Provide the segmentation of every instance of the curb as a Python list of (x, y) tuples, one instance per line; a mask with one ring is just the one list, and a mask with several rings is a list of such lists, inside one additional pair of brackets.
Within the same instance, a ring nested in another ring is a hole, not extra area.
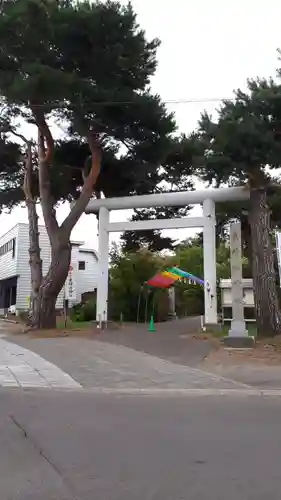
[(270, 397), (281, 398), (281, 389), (268, 389), (264, 390), (260, 389), (185, 389), (168, 389), (162, 388), (158, 389), (142, 388), (137, 389), (131, 388), (93, 388), (83, 387), (79, 388), (61, 387), (37, 387), (33, 386), (17, 387), (0, 386), (0, 394), (6, 392), (21, 393), (38, 393), (42, 394), (57, 393), (79, 394), (82, 396), (85, 394), (90, 394), (100, 396), (115, 396), (120, 397), (124, 396), (133, 397), (139, 396), (148, 397), (201, 397), (261, 397), (268, 398)]
[(234, 396), (238, 397), (242, 396), (269, 397), (281, 397), (281, 389), (242, 389), (187, 389), (143, 388), (127, 388), (84, 388), (84, 392), (88, 392), (92, 394), (126, 395), (161, 396), (185, 396), (193, 396), (197, 397), (208, 396)]

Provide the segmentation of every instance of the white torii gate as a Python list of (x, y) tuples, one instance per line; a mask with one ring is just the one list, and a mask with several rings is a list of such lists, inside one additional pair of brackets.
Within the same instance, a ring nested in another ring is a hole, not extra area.
[[(243, 187), (231, 187), (229, 188), (210, 188), (200, 190), (136, 196), (96, 199), (90, 201), (85, 211), (86, 214), (99, 213), (99, 263), (96, 316), (97, 322), (107, 322), (108, 316), (108, 289), (109, 267), (109, 232), (116, 232), (161, 229), (196, 228), (203, 228), (204, 279), (205, 283), (204, 297), (205, 301), (205, 325), (217, 324), (216, 265), (216, 237), (215, 228), (216, 224), (215, 209), (215, 202), (242, 200), (248, 199), (249, 193)], [(110, 210), (117, 210), (169, 206), (185, 206), (203, 203), (203, 217), (189, 217), (140, 221), (110, 222)]]

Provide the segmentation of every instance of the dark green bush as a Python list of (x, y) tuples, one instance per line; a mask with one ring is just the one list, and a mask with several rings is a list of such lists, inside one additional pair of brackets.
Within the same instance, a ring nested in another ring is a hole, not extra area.
[(73, 306), (70, 312), (70, 314), (71, 320), (76, 321), (81, 321), (82, 309), (82, 305), (83, 304), (79, 303)]
[(74, 321), (78, 322), (91, 321), (95, 320), (96, 316), (96, 300), (92, 299), (85, 302), (80, 303), (73, 306), (71, 312), (71, 319)]
[(83, 308), (84, 320), (82, 321), (92, 321), (96, 319), (96, 301), (92, 299), (84, 303)]

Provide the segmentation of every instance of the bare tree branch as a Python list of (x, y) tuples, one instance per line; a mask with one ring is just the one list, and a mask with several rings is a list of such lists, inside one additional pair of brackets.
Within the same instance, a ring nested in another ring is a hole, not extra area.
[[(35, 203), (35, 201), (32, 195), (32, 146), (30, 141), (26, 141), (27, 143), (27, 148), (25, 166), (25, 172), (24, 177), (23, 190), (25, 195), (26, 203)], [(22, 139), (25, 140), (25, 138)]]
[(38, 146), (39, 168), (39, 188), (41, 204), (45, 224), (51, 244), (56, 243), (57, 239), (59, 226), (56, 219), (51, 190), (51, 182), (49, 172), (49, 165), (47, 161), (49, 153), (45, 153), (45, 149), (44, 136), (43, 136), (40, 128), (38, 128)]
[[(10, 130), (11, 133), (17, 137), (19, 137), (23, 142), (27, 144), (28, 147), (29, 143), (31, 147), (32, 141), (28, 140), (26, 137), (19, 133), (15, 131), (15, 129), (11, 127)], [(28, 155), (28, 150), (27, 153)]]
[(93, 190), (97, 180), (100, 173), (102, 153), (101, 146), (99, 142), (94, 134), (88, 134), (88, 142), (91, 152), (91, 167), (90, 171), (87, 175), (84, 168), (83, 177), (84, 183), (79, 197), (72, 206), (70, 213), (68, 215), (64, 221), (61, 227), (65, 232), (69, 235), (83, 213), (93, 193)]
[(54, 141), (49, 127), (46, 121), (43, 111), (36, 106), (32, 106), (31, 109), (38, 128), (38, 147), (39, 169), (39, 188), (41, 204), (45, 224), (51, 244), (51, 245), (55, 244), (57, 240), (59, 227), (56, 219), (51, 190), (51, 182), (49, 172), (49, 166), (53, 158), (54, 146)]
[(5, 124), (2, 124), (0, 132), (8, 133), (8, 132), (21, 139), (27, 146), (27, 153), (28, 155), (28, 150), (29, 144), (32, 145), (32, 141), (28, 139), (22, 134), (16, 131), (16, 128), (10, 124), (6, 122)]
[[(44, 113), (35, 106), (31, 107), (38, 129), (39, 129), (44, 142), (45, 142), (46, 139), (46, 152), (44, 147), (44, 152), (45, 156), (44, 161), (48, 166), (51, 162), (53, 157), (54, 149), (54, 141), (52, 135), (52, 134), (48, 125), (45, 118)], [(43, 153), (43, 151), (40, 152)]]

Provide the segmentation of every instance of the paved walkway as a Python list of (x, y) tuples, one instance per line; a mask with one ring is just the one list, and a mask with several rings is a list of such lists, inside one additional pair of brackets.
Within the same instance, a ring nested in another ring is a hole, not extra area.
[(232, 381), (220, 376), (209, 373), (193, 367), (180, 365), (151, 355), (128, 348), (94, 340), (73, 338), (31, 339), (25, 336), (9, 337), (19, 344), (23, 347), (16, 346), (16, 349), (27, 348), (35, 352), (54, 365), (58, 366), (67, 373), (83, 387), (89, 389), (132, 391), (139, 390), (159, 391), (166, 390), (173, 391), (195, 389), (209, 389), (213, 390), (245, 388), (245, 384)]
[(148, 326), (142, 325), (124, 325), (122, 328), (114, 330), (108, 329), (95, 336), (99, 341), (127, 347), (159, 357), (173, 362), (179, 364), (195, 367), (205, 359), (213, 348), (213, 344), (207, 340), (196, 339), (193, 335), (200, 330), (200, 317), (191, 317), (173, 321), (168, 321), (160, 324), (156, 324), (156, 332), (148, 332)]
[(22, 347), (11, 343), (3, 339), (0, 339), (0, 386), (5, 387), (41, 388), (73, 389), (77, 389), (81, 388), (80, 384), (73, 380), (70, 376), (54, 365), (33, 352)]
[(223, 366), (202, 362), (212, 347), (208, 341), (195, 340), (191, 335), (184, 334), (184, 325), (179, 323), (179, 330), (171, 331), (168, 324), (161, 332), (149, 333), (144, 330), (123, 329), (119, 331), (108, 331), (93, 338), (77, 338), (73, 337), (36, 339), (26, 335), (14, 336), (5, 334), (5, 324), (0, 324), (2, 335), (0, 342), (0, 386), (15, 387), (51, 387), (73, 389), (83, 388), (94, 391), (110, 391), (132, 393), (142, 391), (150, 393), (200, 392), (208, 393), (246, 391), (263, 391), (281, 390), (281, 367)]

